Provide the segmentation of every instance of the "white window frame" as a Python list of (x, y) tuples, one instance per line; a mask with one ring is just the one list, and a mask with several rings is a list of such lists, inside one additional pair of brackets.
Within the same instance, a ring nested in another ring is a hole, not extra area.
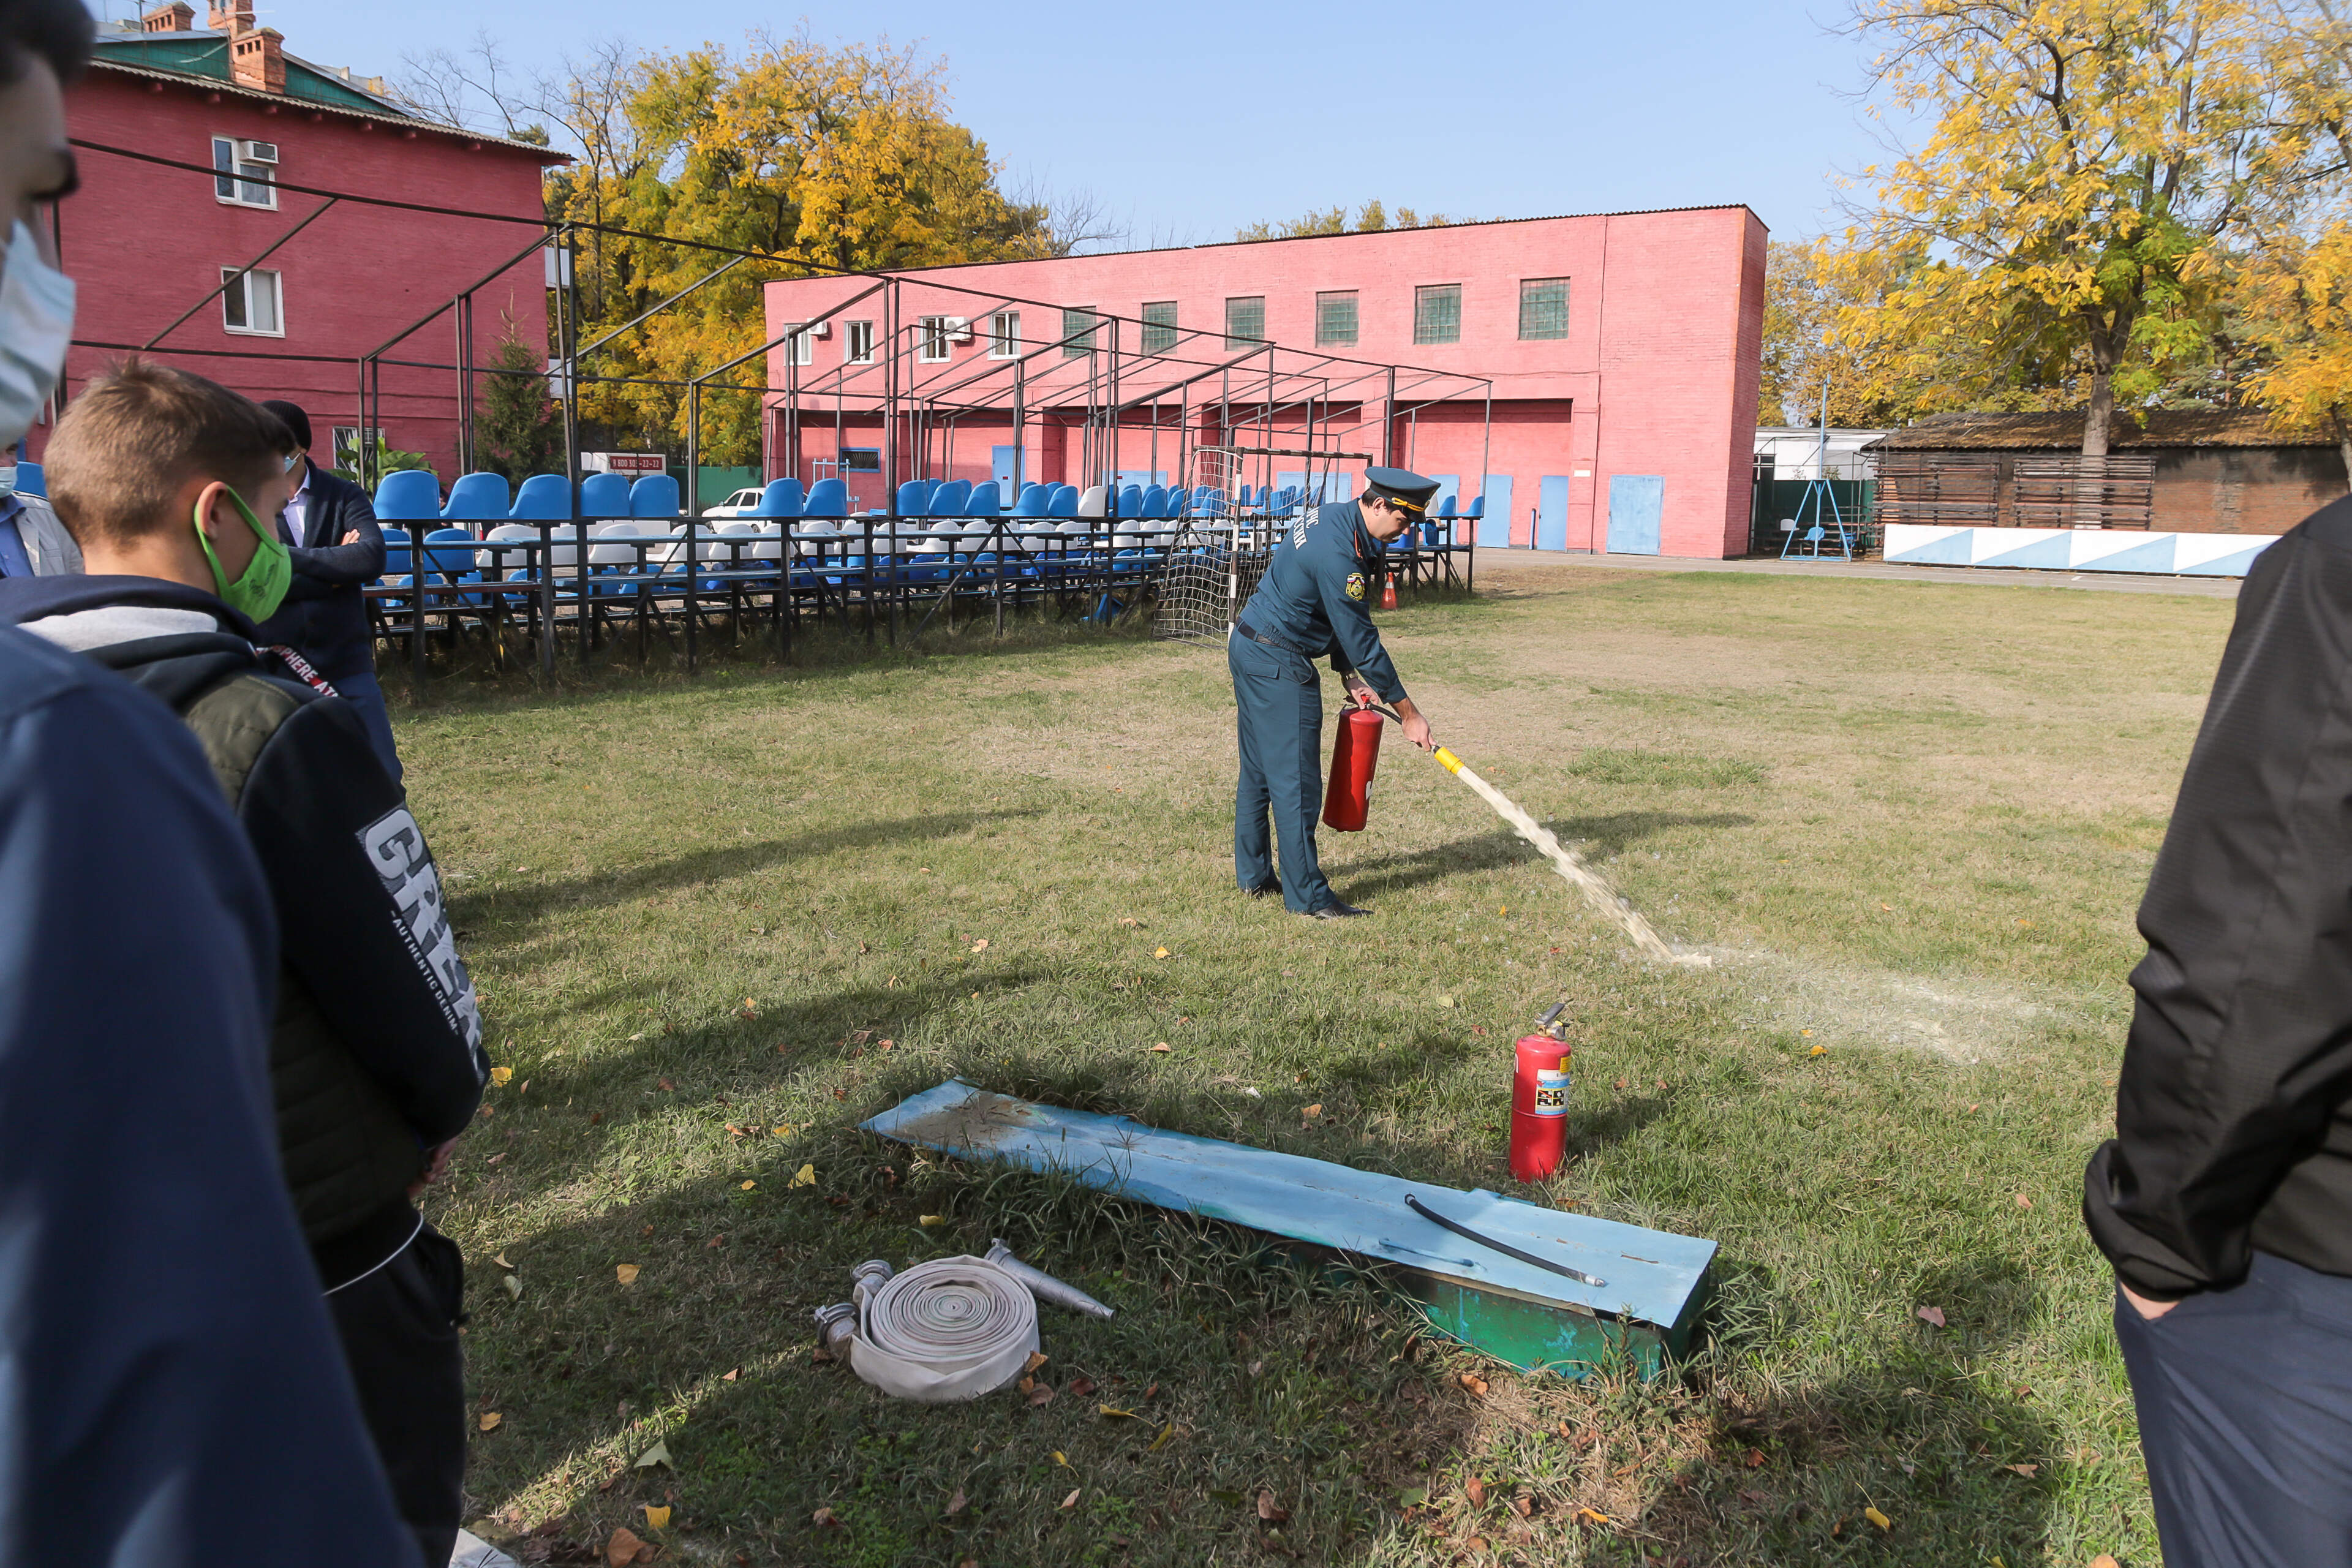
[(875, 323), (870, 321), (848, 321), (844, 322), (844, 363), (849, 364), (869, 364), (875, 363)]
[(276, 177), (273, 166), (242, 162), (236, 158), (237, 138), (216, 136), (212, 138), (216, 202), (222, 205), (231, 205), (272, 211), (278, 207), (277, 187), (268, 182)]
[(943, 314), (923, 316), (919, 319), (918, 363), (948, 363), (951, 358), (950, 318)]
[[(219, 271), (225, 287), (221, 298), (225, 331), (230, 334), (282, 338), (286, 336), (286, 318), (282, 273), (263, 268), (241, 271), (234, 267), (222, 267)], [(253, 304), (255, 285), (265, 279), (276, 322), (274, 329), (250, 325), (256, 315)], [(231, 320), (233, 302), (235, 313), (242, 315), (247, 324), (239, 325)]]
[(990, 319), (990, 338), (989, 359), (1008, 360), (1020, 357), (1022, 350), (1020, 327), (1021, 316), (1019, 310), (1004, 310), (992, 313)]
[(782, 346), (787, 350), (791, 363), (803, 366), (814, 364), (814, 338), (806, 322), (786, 322), (783, 327), (789, 335)]
[(349, 471), (357, 471), (362, 457), (386, 443), (383, 427), (370, 427), (331, 426), (331, 451), (333, 468)]

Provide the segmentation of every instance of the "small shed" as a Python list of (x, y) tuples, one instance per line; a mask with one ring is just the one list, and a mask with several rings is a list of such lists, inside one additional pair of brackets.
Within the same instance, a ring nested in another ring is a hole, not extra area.
[(1958, 412), (1935, 416), (1887, 435), (1871, 448), (1878, 468), (1874, 517), (1879, 522), (1988, 527), (2105, 526), (2189, 533), (2280, 534), (2348, 489), (2341, 448), (2326, 437), (2282, 435), (2259, 410), (2157, 410), (2117, 417), (2109, 460), (2079, 458), (2083, 419), (2081, 412), (2019, 413)]

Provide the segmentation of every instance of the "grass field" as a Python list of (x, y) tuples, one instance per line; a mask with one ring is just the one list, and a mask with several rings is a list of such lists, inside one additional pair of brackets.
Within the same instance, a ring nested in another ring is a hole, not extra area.
[[(432, 1210), (472, 1263), (470, 1370), (482, 1419), (469, 1477), (479, 1528), (530, 1561), (583, 1561), (625, 1524), (675, 1562), (751, 1564), (1895, 1563), (1918, 1564), (2158, 1563), (2103, 1268), (2076, 1217), (2082, 1161), (2106, 1128), (2136, 946), (2130, 921), (2233, 606), (2227, 600), (1563, 568), (1383, 617), (1398, 662), (1444, 741), (1604, 868), (1669, 937), (1718, 954), (1706, 972), (1641, 965), (1469, 792), (1391, 739), (1369, 832), (1322, 837), (1334, 887), (1378, 918), (1328, 926), (1239, 898), (1230, 877), (1231, 706), (1221, 654), (1115, 637), (959, 638), (929, 656), (608, 679), (561, 693), (447, 679), (400, 716), (414, 801), (441, 856), (500, 1063), (510, 1067)], [(872, 1141), (854, 1123), (942, 1078), (1461, 1185), (1502, 1184), (1510, 1040), (1563, 996), (1577, 1053), (1570, 1161), (1541, 1199), (1719, 1242), (1722, 1300), (1706, 1350), (1666, 1381), (1524, 1379), (1426, 1338), (1377, 1285), (1316, 1273), (1231, 1231)], [(1045, 1403), (1007, 1394), (946, 1409), (892, 1404), (814, 1355), (811, 1309), (845, 1297), (852, 1264), (983, 1251), (993, 1236), (1118, 1308), (1108, 1323), (1045, 1313)]]

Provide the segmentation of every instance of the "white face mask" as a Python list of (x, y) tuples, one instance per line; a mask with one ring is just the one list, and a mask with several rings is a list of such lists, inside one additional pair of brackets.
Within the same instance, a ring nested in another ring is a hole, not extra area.
[(0, 447), (12, 446), (24, 437), (41, 415), (62, 374), (74, 322), (76, 294), (75, 281), (42, 258), (34, 231), (21, 220), (16, 223), (5, 259), (5, 276), (0, 276)]

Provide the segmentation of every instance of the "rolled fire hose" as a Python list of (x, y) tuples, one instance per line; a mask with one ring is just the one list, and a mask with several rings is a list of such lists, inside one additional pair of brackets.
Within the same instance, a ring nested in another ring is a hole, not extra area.
[[(1557, 872), (1576, 888), (1594, 909), (1619, 925), (1643, 952), (1666, 963), (1695, 967), (1710, 966), (1708, 955), (1676, 952), (1610, 883), (1504, 795), (1473, 771), (1452, 750), (1441, 745), (1434, 749), (1433, 758), (1486, 801), (1516, 832), (1550, 859)], [(1377, 710), (1402, 723), (1401, 716), (1383, 706)]]
[(1039, 1344), (1035, 1299), (1025, 1283), (987, 1259), (966, 1256), (931, 1260), (890, 1277), (887, 1264), (868, 1263), (856, 1269), (856, 1304), (824, 1308), (816, 1314), (829, 1347), (844, 1356), (858, 1378), (891, 1395), (923, 1403), (952, 1403), (975, 1399), (1018, 1380)]

